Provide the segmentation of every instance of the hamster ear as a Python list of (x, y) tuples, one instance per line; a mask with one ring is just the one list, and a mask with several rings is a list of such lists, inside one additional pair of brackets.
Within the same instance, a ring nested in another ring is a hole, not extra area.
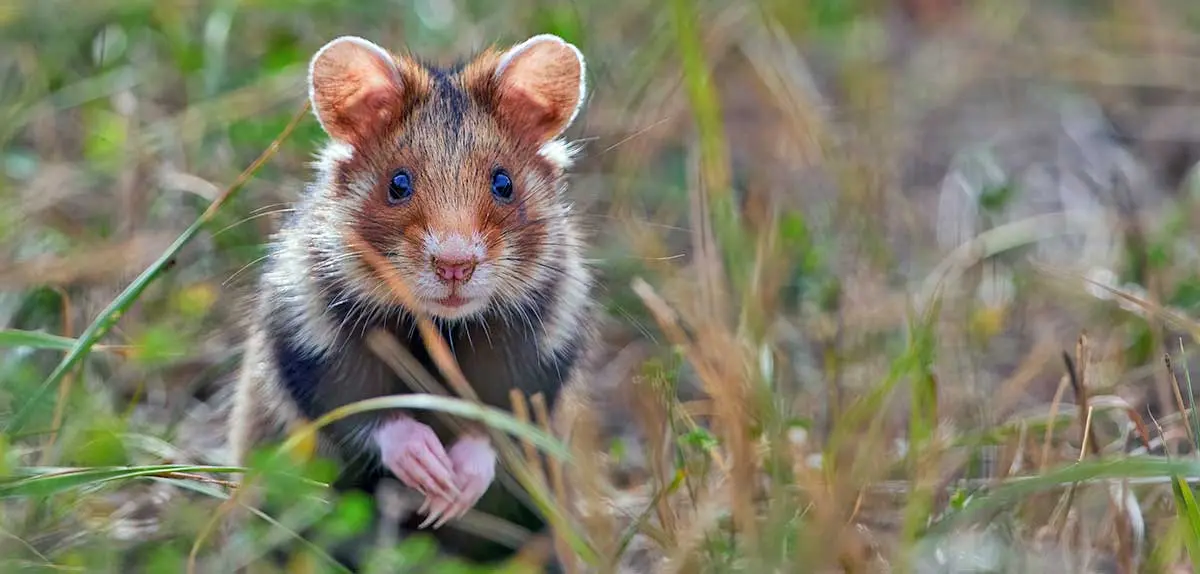
[(405, 101), (400, 69), (394, 57), (384, 49), (362, 38), (351, 36), (344, 36), (333, 40), (317, 51), (310, 62), (308, 80), (310, 97), (314, 113), (325, 132), (334, 139), (356, 146), (401, 115)]
[(502, 55), (494, 73), (497, 88), (496, 112), (501, 121), (516, 131), (521, 136), (540, 144), (560, 135), (573, 121), (582, 105), (586, 91), (584, 76), (585, 66), (584, 59), (578, 48), (554, 35), (543, 33), (513, 47)]

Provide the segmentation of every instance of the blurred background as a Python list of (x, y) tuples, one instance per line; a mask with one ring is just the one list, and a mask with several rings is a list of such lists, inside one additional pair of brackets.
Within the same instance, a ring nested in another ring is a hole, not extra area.
[[(1194, 451), (1188, 370), (1200, 301), (1200, 191), (1192, 174), (1200, 155), (1200, 5), (1187, 0), (866, 0), (651, 1), (311, 0), (4, 0), (0, 7), (0, 351), (0, 469), (5, 479), (0, 555), (4, 571), (182, 571), (226, 484), (202, 472), (54, 482), (55, 473), (69, 468), (224, 463), (225, 391), (240, 358), (245, 297), (253, 293), (266, 239), (301, 192), (323, 133), (310, 115), (277, 140), (304, 103), (306, 62), (325, 41), (348, 33), (443, 63), (549, 31), (577, 45), (586, 58), (590, 98), (567, 136), (583, 145), (570, 190), (591, 237), (610, 366), (594, 380), (602, 432), (592, 454), (605, 470), (619, 536), (580, 526), (609, 560), (629, 572), (694, 571), (1142, 572), (1190, 571), (1200, 517), (1188, 485), (1160, 466)], [(65, 375), (54, 370), (97, 317), (180, 237), (274, 141), (278, 151), (211, 215), (146, 288), (120, 306), (110, 330)], [(1059, 472), (1086, 458), (1118, 461), (1107, 476), (1152, 478), (1134, 485)], [(677, 341), (646, 297), (668, 304), (693, 337)], [(1037, 474), (1038, 491), (989, 490)]]

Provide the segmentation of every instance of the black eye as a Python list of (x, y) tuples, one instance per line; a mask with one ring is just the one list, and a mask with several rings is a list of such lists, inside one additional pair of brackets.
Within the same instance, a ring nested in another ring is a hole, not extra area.
[(499, 201), (506, 203), (512, 200), (514, 191), (511, 179), (507, 173), (502, 169), (496, 171), (493, 175), (491, 187), (493, 196)]
[(393, 175), (389, 183), (388, 196), (389, 203), (394, 205), (402, 202), (410, 198), (413, 192), (412, 189), (410, 176), (405, 170), (400, 170)]

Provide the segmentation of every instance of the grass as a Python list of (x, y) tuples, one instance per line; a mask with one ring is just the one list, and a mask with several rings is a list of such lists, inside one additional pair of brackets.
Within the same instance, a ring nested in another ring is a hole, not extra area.
[[(295, 570), (338, 571), (328, 549), (359, 534), (372, 501), (329, 494), (330, 465), (310, 457), (310, 429), (243, 468), (224, 465), (222, 394), (241, 356), (240, 298), (251, 291), (264, 239), (302, 188), (320, 131), (304, 106), (303, 63), (320, 44), (343, 32), (446, 58), (542, 32), (561, 33), (588, 57), (591, 100), (570, 135), (586, 145), (570, 190), (591, 231), (606, 317), (603, 367), (584, 388), (590, 400), (551, 417), (540, 397), (513, 396), (513, 413), (479, 407), (446, 350), (431, 338), (448, 390), (422, 372), (427, 394), (375, 399), (331, 414), (315, 426), (365, 409), (429, 408), (461, 424), (484, 424), (499, 445), (508, 480), (523, 484), (557, 528), (549, 541), (473, 513), (462, 523), (522, 548), (511, 569), (539, 562), (551, 548), (572, 556), (568, 571), (691, 572), (1178, 572), (1200, 570), (1200, 510), (1196, 496), (1200, 428), (1190, 376), (1200, 308), (1196, 189), (1186, 169), (1198, 160), (1180, 120), (1158, 115), (1195, 105), (1194, 73), (1200, 13), (1186, 2), (1030, 3), (779, 2), (517, 2), (502, 11), (482, 2), (116, 2), (17, 1), (0, 7), (0, 230), (5, 248), (0, 258), (0, 561), (6, 571), (225, 571), (287, 544)], [(435, 557), (428, 539), (377, 539), (372, 571), (469, 570)], [(249, 503), (230, 480), (243, 472), (279, 515), (250, 510), (237, 530), (218, 526)], [(372, 343), (393, 369), (412, 369), (413, 363), (384, 337)], [(1099, 113), (1126, 137), (1084, 132)]]

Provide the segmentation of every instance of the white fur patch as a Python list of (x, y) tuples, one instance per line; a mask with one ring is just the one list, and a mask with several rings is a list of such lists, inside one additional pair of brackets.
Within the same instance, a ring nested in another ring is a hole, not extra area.
[(474, 233), (470, 239), (456, 233), (440, 236), (433, 233), (426, 233), (423, 242), (425, 253), (432, 257), (437, 258), (449, 253), (456, 257), (469, 255), (477, 261), (483, 260), (486, 256), (486, 250), (483, 244), (483, 237), (478, 233)]
[(280, 236), (280, 248), (277, 254), (277, 263), (264, 278), (271, 286), (270, 290), (286, 300), (282, 308), (295, 311), (295, 315), (287, 318), (295, 330), (298, 344), (307, 350), (314, 352), (323, 352), (337, 344), (337, 326), (328, 315), (322, 298), (315, 293), (311, 279), (313, 270), (309, 261), (306, 243), (302, 232), (292, 231)]
[(318, 155), (318, 162), (317, 169), (324, 173), (330, 173), (337, 164), (347, 162), (354, 158), (354, 149), (351, 145), (333, 140), (332, 140), (321, 149)]
[(559, 169), (565, 171), (571, 167), (579, 150), (579, 146), (575, 143), (567, 142), (561, 139), (552, 139), (544, 144), (539, 150), (539, 155), (551, 162)]
[(562, 235), (564, 259), (559, 263), (563, 271), (563, 277), (558, 289), (558, 296), (543, 324), (543, 329), (541, 350), (544, 356), (551, 357), (563, 351), (574, 339), (581, 329), (581, 323), (590, 308), (590, 290), (592, 279), (591, 274), (584, 264), (581, 256), (582, 246), (576, 230), (568, 224)]

